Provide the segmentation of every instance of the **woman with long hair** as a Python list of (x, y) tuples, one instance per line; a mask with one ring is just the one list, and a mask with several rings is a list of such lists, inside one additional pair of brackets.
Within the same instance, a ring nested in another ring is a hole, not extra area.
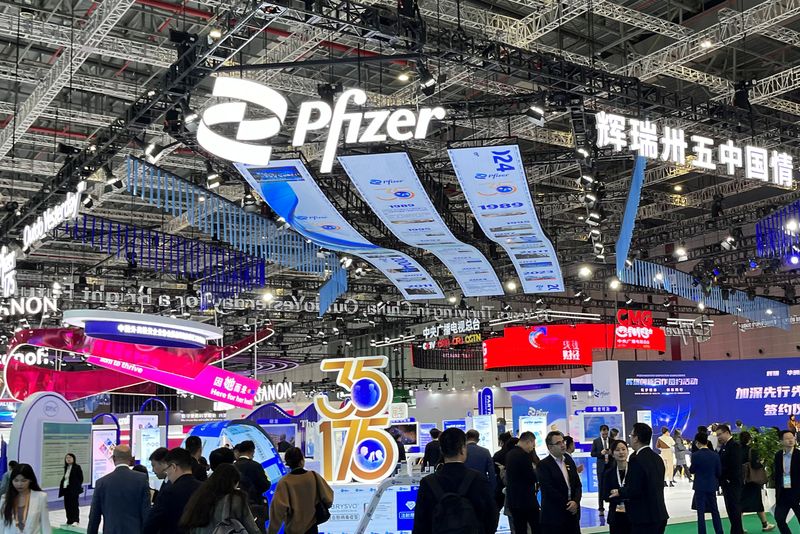
[(676, 474), (681, 474), (690, 481), (692, 480), (691, 474), (689, 472), (686, 458), (688, 453), (688, 449), (679, 429), (675, 429), (673, 432), (673, 438), (675, 443), (674, 447), (675, 463), (673, 474), (673, 480)]
[[(775, 529), (775, 525), (768, 522), (765, 512), (762, 497), (763, 485), (755, 482), (749, 482), (745, 481), (741, 496), (741, 509), (743, 513), (757, 513), (762, 525), (762, 531), (767, 532)], [(751, 470), (760, 469), (765, 469), (758, 457), (757, 451), (752, 448), (752, 435), (747, 431), (742, 431), (739, 435), (739, 439), (742, 446), (742, 457)]]
[(269, 509), (269, 527), (268, 534), (277, 534), (283, 524), (285, 534), (318, 534), (316, 515), (318, 502), (329, 509), (333, 503), (333, 491), (324, 479), (316, 473), (304, 469), (305, 462), (302, 450), (296, 447), (292, 447), (286, 451), (284, 459), (291, 472), (279, 480)]
[(611, 490), (618, 490), (624, 487), (627, 476), (629, 451), (625, 441), (618, 440), (611, 443), (610, 448), (614, 461), (605, 472), (602, 499), (609, 502), (607, 521), (610, 527), (610, 534), (631, 534), (631, 525), (626, 512), (625, 504), (620, 498), (610, 498)]
[(6, 494), (0, 500), (0, 510), (3, 516), (0, 525), (0, 534), (51, 534), (47, 501), (47, 494), (41, 490), (31, 466), (27, 464), (18, 464), (12, 471), (10, 475), (10, 484)]
[(249, 508), (247, 495), (237, 487), (240, 481), (239, 471), (231, 464), (219, 464), (208, 479), (196, 490), (187, 503), (180, 521), (180, 526), (191, 534), (211, 534), (221, 522), (235, 520), (239, 522), (249, 534), (259, 534), (259, 529)]
[(671, 436), (670, 436), (668, 428), (662, 426), (662, 432), (657, 441), (657, 446), (665, 465), (665, 474), (664, 487), (674, 487), (674, 475), (673, 471), (674, 457), (673, 449), (675, 442)]
[(59, 497), (64, 497), (64, 504), (66, 515), (67, 525), (78, 524), (80, 519), (79, 508), (79, 495), (84, 491), (82, 485), (84, 481), (83, 475), (81, 467), (77, 463), (75, 454), (67, 453), (64, 460), (64, 474), (59, 485)]

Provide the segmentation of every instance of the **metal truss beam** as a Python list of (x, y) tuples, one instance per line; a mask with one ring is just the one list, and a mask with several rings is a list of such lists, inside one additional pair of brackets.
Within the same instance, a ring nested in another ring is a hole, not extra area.
[(79, 32), (75, 44), (58, 58), (46, 76), (21, 106), (11, 128), (7, 128), (0, 132), (0, 159), (9, 153), (17, 137), (21, 136), (39, 117), (88, 57), (96, 45), (100, 43), (133, 4), (135, 0), (104, 0), (94, 12), (83, 29)]
[(800, 47), (800, 32), (795, 31), (781, 26), (774, 26), (760, 30), (760, 34), (785, 44), (794, 45), (792, 46)]
[(645, 80), (658, 76), (669, 66), (688, 63), (739, 40), (747, 34), (759, 33), (764, 29), (778, 25), (800, 14), (800, 4), (795, 0), (767, 0), (734, 16), (721, 18), (719, 23), (665, 47), (654, 53), (636, 60), (623, 69), (626, 75)]
[[(173, 64), (177, 58), (176, 52), (172, 49), (113, 36), (105, 36), (104, 40), (92, 44), (90, 52), (99, 55), (166, 68)], [(68, 26), (28, 19), (20, 19), (16, 14), (4, 13), (0, 15), (0, 30), (4, 35), (17, 36), (17, 23), (19, 19), (20, 38), (32, 42), (45, 43), (57, 48), (69, 49), (73, 40)]]

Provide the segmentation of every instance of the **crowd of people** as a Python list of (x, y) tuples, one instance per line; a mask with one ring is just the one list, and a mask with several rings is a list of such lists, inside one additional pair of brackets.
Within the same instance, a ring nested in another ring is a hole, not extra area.
[[(455, 427), (442, 431), (433, 429), (423, 457), (423, 472), (431, 466), (437, 470), (421, 480), (414, 520), (414, 534), (441, 533), (494, 533), (497, 529), (500, 511), (508, 516), (512, 534), (556, 532), (571, 534), (580, 532), (581, 470), (570, 457), (575, 448), (573, 439), (557, 431), (550, 431), (544, 439), (549, 455), (541, 460), (535, 452), (537, 438), (530, 432), (523, 432), (518, 438), (506, 433), (500, 435), (500, 449), (487, 461), (491, 452), (477, 445), (480, 435), (474, 430), (465, 433)], [(697, 533), (706, 534), (706, 515), (710, 514), (715, 534), (724, 534), (717, 497), (722, 495), (730, 526), (730, 534), (743, 534), (742, 513), (757, 513), (765, 533), (774, 530), (776, 525), (768, 522), (762, 497), (764, 486), (769, 482), (764, 464), (753, 445), (753, 437), (739, 420), (733, 430), (726, 424), (699, 427), (693, 441), (687, 442), (680, 432), (663, 428), (654, 443), (652, 428), (645, 424), (636, 422), (626, 440), (619, 437), (619, 431), (603, 425), (592, 445), (591, 456), (596, 458), (600, 513), (608, 506), (607, 522), (611, 534), (664, 533), (669, 516), (665, 502), (665, 488), (674, 487), (674, 477), (685, 476), (693, 485), (692, 509), (697, 511)], [(800, 519), (800, 451), (797, 447), (794, 427), (779, 432), (781, 450), (775, 454), (771, 483), (775, 488), (775, 522), (781, 534), (792, 533), (786, 521), (790, 510)]]
[[(272, 485), (260, 463), (254, 461), (255, 443), (247, 439), (232, 448), (222, 447), (210, 452), (208, 461), (203, 457), (202, 442), (197, 436), (189, 436), (184, 447), (155, 449), (149, 458), (152, 473), (163, 482), (157, 492), (150, 488), (148, 469), (141, 464), (135, 465), (129, 445), (117, 445), (112, 454), (115, 470), (97, 480), (91, 502), (87, 534), (97, 534), (102, 526), (103, 534), (211, 534), (218, 532), (267, 534), (265, 523), (269, 520), (269, 534), (275, 534), (283, 527), (285, 534), (317, 534), (318, 509), (328, 510), (333, 504), (333, 491), (319, 475), (305, 470), (302, 450), (292, 446), (285, 451), (285, 461), (291, 472), (277, 483), (269, 510), (264, 495)], [(9, 469), (0, 481), (0, 512), (3, 517), (0, 523), (0, 534), (49, 534), (51, 530), (46, 494), (39, 486), (31, 465), (9, 461)], [(64, 475), (59, 486), (59, 496), (63, 497), (68, 525), (78, 524), (80, 520), (78, 497), (83, 491), (83, 471), (72, 453), (65, 456)]]

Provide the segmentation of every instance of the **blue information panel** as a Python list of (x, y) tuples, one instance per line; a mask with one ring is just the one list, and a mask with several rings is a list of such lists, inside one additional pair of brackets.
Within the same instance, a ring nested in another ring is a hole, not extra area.
[(250, 185), (255, 188), (274, 211), (288, 222), (294, 230), (319, 245), (329, 249), (358, 256), (369, 262), (384, 274), (400, 291), (406, 300), (414, 300), (444, 298), (444, 294), (429, 273), (414, 259), (403, 253), (374, 245), (353, 228), (335, 208), (321, 190), (301, 160), (274, 161), (266, 167), (256, 167), (236, 163), (237, 168)]
[(467, 430), (466, 419), (458, 419), (456, 420), (443, 420), (443, 429), (445, 430), (452, 427), (458, 428), (466, 432)]
[(390, 153), (339, 157), (340, 162), (363, 198), (392, 233), (405, 243), (433, 252), (451, 272), (466, 296), (491, 296), (504, 294), (502, 286), (488, 259), (476, 248), (457, 239), (443, 221), (424, 189), (407, 153)]
[(563, 279), (555, 249), (541, 227), (532, 202), (519, 149), (516, 145), (490, 147), (454, 149), (448, 151), (457, 177), (477, 222), (488, 237), (503, 247), (510, 258), (519, 276), (524, 292), (531, 293), (564, 292)]

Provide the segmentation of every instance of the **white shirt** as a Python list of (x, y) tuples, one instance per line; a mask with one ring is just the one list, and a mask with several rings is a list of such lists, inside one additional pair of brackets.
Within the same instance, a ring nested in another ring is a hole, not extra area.
[(572, 498), (571, 497), (571, 490), (569, 476), (565, 462), (565, 454), (560, 460), (551, 454), (550, 456), (554, 459), (556, 463), (559, 467), (565, 480), (568, 490), (568, 499)]
[(64, 474), (64, 481), (63, 488), (67, 488), (69, 483), (69, 479), (71, 471), (73, 464), (68, 464), (67, 468)]

